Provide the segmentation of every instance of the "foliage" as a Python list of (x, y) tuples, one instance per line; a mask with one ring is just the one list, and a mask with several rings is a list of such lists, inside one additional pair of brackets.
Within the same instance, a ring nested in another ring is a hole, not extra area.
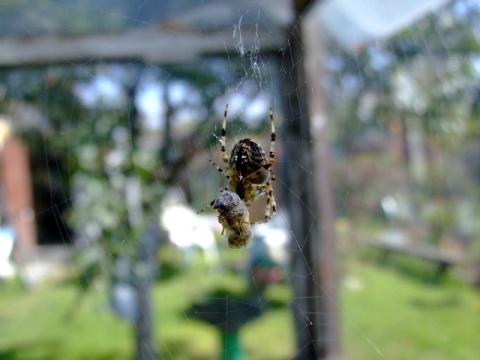
[[(341, 212), (353, 217), (378, 216), (381, 199), (387, 195), (408, 204), (410, 225), (430, 227), (432, 240), (438, 243), (442, 235), (452, 231), (473, 241), (477, 234), (463, 229), (475, 227), (465, 221), (474, 219), (478, 211), (477, 170), (479, 123), (479, 86), (478, 55), (480, 48), (478, 36), (480, 9), (474, 1), (452, 1), (448, 5), (405, 29), (394, 37), (367, 44), (362, 51), (352, 54), (337, 48), (333, 42), (329, 43), (327, 84), (333, 125), (331, 129), (338, 157), (333, 174), (338, 206)], [(457, 212), (461, 208), (472, 209), (469, 216)], [(470, 205), (463, 207), (460, 205), (470, 201)]]
[[(132, 265), (136, 263), (137, 245), (149, 221), (157, 223), (160, 204), (166, 189), (172, 184), (182, 186), (187, 201), (195, 200), (192, 193), (202, 182), (189, 177), (192, 170), (186, 171), (187, 166), (203, 148), (212, 147), (217, 140), (213, 135), (220, 121), (209, 121), (211, 110), (219, 106), (219, 116), (232, 87), (247, 105), (253, 99), (262, 99), (266, 95), (250, 81), (241, 79), (242, 64), (213, 58), (205, 63), (162, 68), (141, 64), (85, 64), (72, 67), (54, 66), (43, 68), (4, 70), (0, 71), (0, 110), (15, 118), (14, 129), (29, 144), (35, 176), (36, 203), (51, 219), (50, 208), (61, 210), (55, 214), (57, 221), (66, 232), (67, 241), (76, 243), (76, 260), (80, 270), (78, 282), (84, 288), (92, 285), (99, 275), (111, 279), (116, 258), (127, 255)], [(156, 115), (157, 124), (152, 127), (141, 111), (139, 96), (147, 87), (152, 85), (163, 89), (156, 100), (165, 110)], [(40, 236), (49, 235), (46, 231), (47, 219), (39, 218)], [(232, 129), (245, 126), (238, 116), (232, 115)], [(207, 197), (198, 201), (203, 205), (213, 197), (202, 189), (197, 192)], [(21, 112), (30, 109), (36, 117), (22, 117)], [(215, 192), (220, 187), (214, 183)]]
[(358, 132), (373, 125), (384, 127), (395, 117), (405, 120), (408, 115), (422, 116), (416, 120), (423, 123), (427, 131), (446, 140), (453, 137), (462, 140), (461, 136), (474, 136), (461, 131), (467, 131), (468, 126), (458, 125), (459, 121), (474, 125), (474, 120), (478, 114), (477, 103), (478, 92), (477, 85), (479, 75), (475, 68), (480, 45), (474, 32), (479, 26), (478, 21), (471, 21), (479, 18), (480, 10), (473, 2), (454, 1), (448, 6), (411, 26), (393, 38), (369, 44), (359, 53), (351, 54), (337, 48), (333, 43), (328, 44), (331, 50), (327, 64), (328, 72), (326, 81), (330, 89), (326, 94), (331, 98), (332, 114), (342, 119), (341, 136), (339, 140), (350, 142)]

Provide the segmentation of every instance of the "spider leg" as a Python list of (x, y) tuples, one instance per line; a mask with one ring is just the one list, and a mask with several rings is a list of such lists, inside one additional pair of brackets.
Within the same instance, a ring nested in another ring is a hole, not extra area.
[(201, 213), (210, 208), (212, 208), (215, 201), (216, 200), (212, 200), (209, 204), (209, 205), (203, 208), (196, 213), (197, 215)]
[(276, 202), (273, 193), (273, 189), (270, 182), (266, 184), (269, 186), (269, 192), (267, 196), (267, 208), (265, 218), (265, 222), (269, 221), (271, 217), (272, 217), (276, 214), (277, 208)]
[[(203, 212), (208, 209), (213, 208), (213, 205), (216, 200), (217, 199), (215, 199), (211, 201), (208, 206), (205, 207), (198, 211), (196, 214), (199, 214)], [(220, 190), (220, 192), (222, 192), (228, 189), (225, 187)]]
[[(269, 154), (269, 159), (267, 163), (264, 167), (267, 168), (271, 167), (273, 164), (275, 155), (274, 150), (276, 138), (276, 132), (274, 122), (273, 112), (272, 112), (271, 108), (269, 108), (269, 112), (271, 128), (271, 140)], [(274, 174), (272, 172), (272, 178), (275, 178)]]
[(223, 175), (224, 175), (227, 180), (230, 180), (230, 175), (226, 174), (223, 169), (220, 168), (216, 163), (209, 159), (210, 164), (218, 170), (216, 171), (218, 171)]
[(267, 223), (276, 213), (276, 204), (273, 193), (273, 189), (270, 182), (266, 182), (266, 186), (268, 190), (267, 197), (266, 211), (265, 214), (264, 219), (251, 223), (252, 225), (256, 224)]
[(271, 180), (274, 181), (276, 180), (276, 176), (274, 172), (270, 170), (271, 176)]
[(222, 169), (214, 162), (210, 160), (209, 161), (212, 166), (213, 166), (221, 173), (225, 176), (227, 180), (230, 180), (230, 175), (228, 175), (228, 173), (230, 169), (229, 164), (229, 160), (226, 151), (226, 122), (228, 107), (228, 102), (225, 107), (224, 113), (224, 117), (222, 125), (221, 140), (221, 157), (225, 167), (227, 173), (224, 173), (223, 169)]
[[(229, 170), (229, 161), (226, 152), (225, 143), (226, 145), (226, 120), (228, 108), (228, 102), (225, 107), (224, 116), (222, 127), (221, 140), (222, 145), (221, 148), (221, 156), (224, 163), (227, 171), (226, 172), (221, 168), (213, 161), (209, 159), (209, 163), (214, 167), (229, 181), (230, 179), (230, 175), (228, 174)], [(222, 191), (227, 189), (228, 188), (224, 188)]]
[(272, 164), (268, 164), (263, 166), (257, 170), (245, 177), (245, 179), (249, 181), (252, 179), (258, 178), (257, 177), (257, 173), (265, 169), (269, 170), (270, 174), (270, 178), (273, 182), (276, 178), (276, 176), (275, 174), (270, 168)]
[(222, 123), (221, 142), (222, 140), (221, 152), (221, 156), (224, 163), (228, 171), (228, 166), (229, 160), (226, 151), (226, 123), (228, 107), (228, 102), (225, 106), (223, 123)]
[[(226, 122), (228, 107), (228, 102), (225, 107), (224, 113), (224, 117), (222, 125), (221, 140), (221, 156), (226, 168), (227, 172), (226, 174), (223, 169), (220, 168), (216, 163), (209, 159), (210, 164), (214, 167), (230, 182), (230, 176), (228, 173), (229, 169), (229, 162), (228, 157), (226, 151)], [(198, 214), (212, 207), (215, 201), (214, 199), (210, 204), (196, 213)], [(227, 190), (227, 187), (220, 190)]]

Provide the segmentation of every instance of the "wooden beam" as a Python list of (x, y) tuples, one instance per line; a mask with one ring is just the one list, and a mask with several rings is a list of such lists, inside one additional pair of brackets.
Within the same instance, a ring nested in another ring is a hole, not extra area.
[(293, 0), (294, 7), (297, 12), (297, 13), (301, 14), (307, 10), (312, 4), (318, 1), (319, 2), (324, 1), (322, 0)]
[(298, 18), (297, 25), (290, 33), (289, 45), (285, 50), (282, 57), (284, 103), (284, 112), (289, 120), (281, 136), (286, 138), (282, 173), (287, 191), (284, 195), (285, 208), (289, 210), (290, 225), (293, 239), (291, 246), (291, 281), (295, 294), (292, 304), (296, 329), (297, 351), (295, 359), (304, 360), (341, 358), (339, 311), (336, 264), (336, 248), (334, 232), (334, 220), (335, 216), (333, 192), (330, 180), (329, 147), (326, 131), (327, 120), (325, 95), (321, 85), (324, 74), (322, 66), (325, 55), (319, 35), (318, 23), (308, 9), (306, 14)]
[(316, 270), (318, 275), (317, 284), (312, 284), (315, 288), (319, 300), (316, 304), (315, 314), (318, 326), (319, 337), (316, 346), (324, 350), (327, 359), (337, 359), (341, 357), (340, 342), (340, 330), (338, 284), (338, 278), (336, 261), (335, 220), (335, 207), (333, 188), (331, 182), (330, 148), (327, 136), (328, 117), (325, 91), (321, 84), (324, 77), (325, 51), (322, 36), (322, 28), (315, 13), (311, 12), (302, 18), (302, 28), (305, 53), (303, 58), (306, 78), (310, 80), (308, 84), (309, 89), (307, 102), (310, 120), (309, 128), (313, 153), (312, 171), (317, 187), (314, 195), (318, 204), (320, 225), (319, 234), (319, 241), (317, 251), (318, 261)]
[(104, 61), (139, 60), (158, 63), (182, 63), (198, 61), (201, 56), (224, 54), (225, 52), (255, 49), (266, 52), (276, 51), (286, 45), (287, 33), (281, 29), (264, 28), (260, 26), (250, 26), (244, 25), (242, 29), (242, 39), (234, 38), (234, 28), (230, 27), (204, 31), (196, 29), (178, 29), (153, 27), (108, 34), (102, 33), (75, 37), (69, 36), (51, 35), (25, 38), (15, 37), (8, 37), (0, 38), (0, 67), (11, 67), (49, 65), (59, 63), (78, 63), (88, 61)]

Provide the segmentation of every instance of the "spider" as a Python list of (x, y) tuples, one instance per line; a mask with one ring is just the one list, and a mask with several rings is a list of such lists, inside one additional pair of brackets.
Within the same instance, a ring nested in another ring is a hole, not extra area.
[(236, 193), (227, 190), (223, 190), (219, 196), (213, 203), (213, 208), (219, 212), (219, 216), (218, 218), (223, 227), (222, 235), (225, 229), (227, 233), (228, 245), (231, 248), (245, 248), (253, 235), (250, 224), (248, 208)]
[[(221, 156), (226, 170), (226, 174), (214, 161), (208, 160), (218, 171), (224, 175), (228, 182), (228, 186), (223, 190), (229, 190), (235, 193), (249, 206), (256, 200), (261, 198), (267, 195), (267, 204), (264, 219), (255, 223), (267, 223), (276, 212), (276, 205), (273, 193), (271, 182), (275, 180), (275, 176), (271, 168), (274, 162), (274, 149), (276, 136), (273, 113), (270, 107), (269, 111), (271, 128), (271, 139), (269, 155), (268, 159), (260, 146), (254, 141), (248, 138), (243, 139), (236, 143), (231, 152), (229, 159), (226, 152), (226, 122), (227, 118), (228, 104), (226, 104), (224, 112), (224, 117), (222, 125), (221, 142)], [(211, 201), (210, 206), (213, 206), (215, 201)]]

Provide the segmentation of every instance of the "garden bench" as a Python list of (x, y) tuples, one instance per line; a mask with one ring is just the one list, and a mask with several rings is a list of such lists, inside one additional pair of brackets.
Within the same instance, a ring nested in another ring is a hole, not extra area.
[(449, 268), (460, 263), (461, 261), (461, 256), (446, 253), (440, 250), (439, 248), (432, 245), (424, 244), (419, 245), (390, 243), (383, 241), (369, 241), (366, 245), (379, 249), (382, 253), (382, 262), (386, 262), (391, 253), (396, 253), (405, 254), (415, 258), (423, 259), (431, 262), (437, 265), (437, 269), (434, 276), (435, 280), (439, 278), (447, 272)]

